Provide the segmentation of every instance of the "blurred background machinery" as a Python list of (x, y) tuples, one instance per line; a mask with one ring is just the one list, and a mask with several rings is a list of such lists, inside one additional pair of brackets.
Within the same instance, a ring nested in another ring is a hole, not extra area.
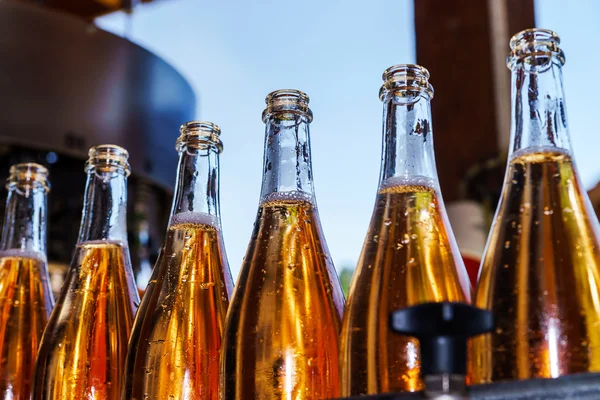
[[(131, 7), (131, 3), (106, 0), (92, 1), (24, 1), (0, 0), (0, 92), (0, 179), (8, 176), (9, 165), (30, 160), (49, 167), (52, 187), (49, 199), (48, 245), (49, 267), (55, 292), (62, 285), (61, 276), (70, 260), (77, 238), (85, 185), (84, 163), (90, 146), (105, 143), (118, 144), (128, 149), (133, 173), (130, 179), (128, 224), (131, 255), (136, 275), (147, 277), (157, 255), (167, 221), (178, 154), (173, 148), (180, 123), (194, 118), (196, 99), (190, 85), (173, 67), (152, 53), (131, 42), (96, 28), (89, 20), (97, 15), (117, 9)], [(5, 199), (6, 193), (3, 187), (0, 198)]]

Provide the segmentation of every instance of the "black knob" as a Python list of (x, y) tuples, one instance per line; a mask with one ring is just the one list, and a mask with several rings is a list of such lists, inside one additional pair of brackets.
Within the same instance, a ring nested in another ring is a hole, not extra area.
[(401, 334), (416, 337), (420, 342), (421, 372), (422, 376), (438, 374), (454, 374), (465, 375), (466, 371), (467, 343), (468, 338), (491, 331), (494, 325), (492, 313), (464, 303), (456, 303), (445, 302), (441, 303), (426, 303), (395, 311), (390, 314), (390, 323), (392, 331)]

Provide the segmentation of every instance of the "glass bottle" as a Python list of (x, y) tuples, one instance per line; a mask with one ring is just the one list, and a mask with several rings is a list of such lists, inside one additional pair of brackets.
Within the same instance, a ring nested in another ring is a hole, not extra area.
[(226, 320), (221, 369), (221, 399), (231, 400), (264, 399), (319, 399), (339, 397), (338, 345), (344, 298), (321, 228), (316, 204), (312, 178), (309, 127), (312, 117), (306, 94), (296, 90), (279, 90), (268, 95), (266, 99), (267, 107), (263, 114), (266, 130), (262, 188), (260, 202), (253, 233), (241, 270)]
[(12, 166), (7, 184), (8, 194), (0, 250), (0, 399), (30, 400), (34, 367), (40, 340), (54, 303), (47, 270), (46, 243), (47, 195), (49, 190), (48, 173), (46, 168), (38, 164), (26, 163)]
[(222, 237), (219, 204), (219, 154), (222, 150), (219, 127), (209, 122), (199, 121), (183, 124), (177, 144), (179, 163), (176, 187), (165, 245), (155, 267), (135, 321), (128, 351), (124, 399), (195, 399), (218, 400), (219, 355), (223, 328), (233, 284)]
[(384, 72), (380, 97), (384, 104), (382, 164), (374, 212), (350, 288), (343, 324), (340, 356), (342, 396), (418, 390), (422, 389), (418, 341), (413, 338), (398, 335), (390, 331), (388, 324), (390, 312), (425, 302), (470, 302), (471, 286), (459, 251), (448, 221), (437, 178), (433, 144), (430, 103), (433, 93), (427, 69), (417, 65), (402, 64), (391, 67)]
[(115, 145), (102, 145), (91, 148), (86, 166), (87, 179), (80, 232), (73, 260), (43, 336), (36, 365), (33, 395), (33, 400), (48, 399), (118, 399), (122, 384), (127, 344), (139, 300), (132, 271), (127, 243), (126, 225), (127, 177), (130, 173), (127, 150)]
[(474, 340), (471, 374), (472, 383), (478, 383), (535, 378), (552, 378), (567, 374), (600, 370), (600, 254), (600, 234), (598, 221), (579, 178), (572, 156), (566, 114), (561, 70), (565, 60), (558, 36), (550, 30), (531, 29), (520, 32), (511, 39), (508, 65), (512, 71), (512, 109), (510, 154), (501, 198), (483, 258), (476, 298), (476, 306), (493, 311), (496, 322), (495, 332)]

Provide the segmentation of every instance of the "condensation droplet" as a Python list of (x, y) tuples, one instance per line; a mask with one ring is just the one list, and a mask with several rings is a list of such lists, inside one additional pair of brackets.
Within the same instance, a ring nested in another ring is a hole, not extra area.
[(204, 290), (208, 289), (216, 285), (215, 284), (214, 282), (205, 282), (207, 283), (202, 283), (200, 284), (200, 288)]
[(408, 244), (410, 241), (409, 235), (408, 234), (404, 234), (404, 237), (402, 241), (403, 244)]

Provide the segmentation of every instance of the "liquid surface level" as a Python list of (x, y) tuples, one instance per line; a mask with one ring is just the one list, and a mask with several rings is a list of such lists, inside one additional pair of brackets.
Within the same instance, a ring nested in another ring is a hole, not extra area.
[(128, 340), (138, 302), (137, 292), (126, 249), (119, 242), (95, 241), (78, 245), (75, 252), (73, 264), (69, 270), (60, 296), (52, 313), (40, 347), (35, 379), (33, 399), (72, 400), (105, 399), (110, 400), (119, 398), (124, 372), (124, 366)]
[(377, 195), (375, 209), (352, 283), (343, 326), (341, 359), (342, 371), (342, 392), (343, 396), (419, 390), (423, 387), (420, 377), (419, 349), (417, 340), (395, 334), (389, 330), (389, 315), (392, 311), (425, 302), (458, 301), (470, 301), (471, 288), (456, 245), (448, 236), (446, 216), (435, 191), (425, 178), (419, 180), (401, 181), (393, 178), (382, 187)]
[(32, 252), (23, 252), (16, 250), (0, 252), (0, 396), (5, 399), (24, 400), (30, 400), (34, 366), (41, 338), (53, 305), (53, 300), (48, 280), (45, 257)]
[(343, 295), (324, 241), (317, 213), (310, 199), (304, 199), (301, 194), (286, 196), (278, 193), (264, 200), (259, 210), (257, 220), (228, 316), (224, 348), (224, 373), (222, 381), (223, 399), (231, 400), (266, 399), (322, 399), (339, 397), (338, 341), (343, 305)]
[(494, 333), (474, 340), (475, 349), (471, 375), (473, 383), (519, 379), (556, 377), (567, 374), (600, 370), (600, 252), (597, 220), (573, 167), (570, 156), (564, 153), (543, 151), (535, 153), (515, 154), (510, 162), (501, 201), (484, 256), (476, 301), (476, 306), (494, 311), (497, 327)]
[(192, 400), (197, 399), (218, 400), (219, 354), (226, 313), (232, 286), (232, 280), (224, 253), (221, 231), (216, 226), (215, 219), (205, 214), (195, 213), (193, 217), (175, 218), (167, 233), (166, 243), (154, 271), (134, 325), (127, 363), (127, 399), (142, 400)]

